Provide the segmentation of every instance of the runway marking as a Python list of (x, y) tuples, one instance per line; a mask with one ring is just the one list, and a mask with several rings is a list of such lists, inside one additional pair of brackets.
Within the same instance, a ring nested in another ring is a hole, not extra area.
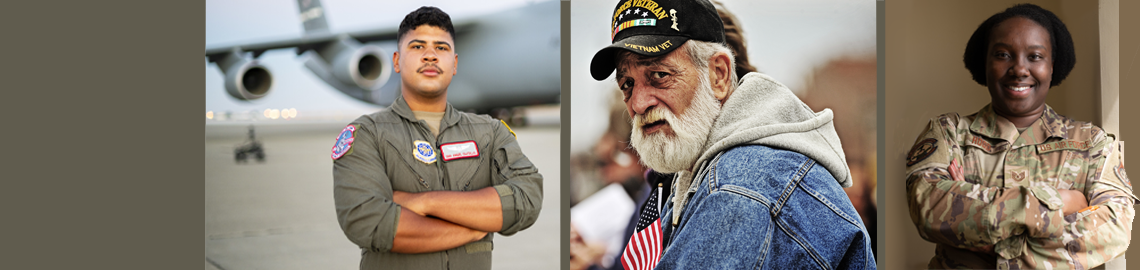
[(242, 238), (257, 237), (275, 235), (293, 234), (297, 233), (318, 231), (322, 231), (322, 229), (315, 227), (302, 227), (300, 228), (273, 228), (258, 230), (253, 230), (215, 234), (208, 235), (210, 240), (218, 240)]

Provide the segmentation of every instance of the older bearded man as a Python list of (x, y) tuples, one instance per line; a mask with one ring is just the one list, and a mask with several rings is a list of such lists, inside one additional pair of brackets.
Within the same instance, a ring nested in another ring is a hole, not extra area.
[(642, 216), (621, 260), (625, 269), (678, 268), (722, 269), (765, 268), (843, 268), (872, 269), (876, 267), (867, 231), (841, 187), (851, 186), (851, 179), (829, 109), (815, 113), (784, 86), (766, 75), (751, 72), (738, 81), (732, 53), (725, 45), (723, 24), (712, 4), (705, 0), (628, 0), (619, 2), (610, 25), (614, 43), (598, 52), (590, 63), (594, 79), (605, 80), (613, 71), (633, 123), (631, 143), (641, 155), (642, 162), (658, 172), (677, 173), (672, 181), (649, 181), (658, 189), (641, 210)]

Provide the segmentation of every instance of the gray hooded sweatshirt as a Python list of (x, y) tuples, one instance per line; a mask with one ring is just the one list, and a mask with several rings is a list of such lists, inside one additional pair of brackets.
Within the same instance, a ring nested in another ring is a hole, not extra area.
[[(834, 177), (842, 187), (851, 187), (852, 181), (846, 159), (832, 121), (834, 115), (829, 108), (815, 113), (785, 86), (767, 75), (753, 72), (743, 77), (741, 83), (723, 104), (721, 113), (715, 121), (704, 147), (706, 149), (696, 161), (698, 174), (707, 167), (705, 163), (712, 159), (722, 152), (739, 145), (761, 145), (789, 150), (808, 156), (824, 166)], [(694, 174), (686, 171), (678, 174), (674, 184), (673, 213), (673, 225), (677, 224), (691, 191), (695, 192), (692, 182)]]

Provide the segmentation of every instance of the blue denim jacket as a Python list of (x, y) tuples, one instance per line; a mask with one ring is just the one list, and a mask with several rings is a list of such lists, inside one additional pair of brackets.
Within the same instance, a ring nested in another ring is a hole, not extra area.
[(665, 251), (656, 269), (875, 269), (876, 265), (866, 229), (850, 201), (832, 174), (814, 160), (799, 153), (757, 145), (747, 145), (733, 148), (722, 153), (697, 174), (689, 191), (693, 195), (685, 206), (677, 227), (672, 226), (672, 200), (666, 205), (662, 220)]

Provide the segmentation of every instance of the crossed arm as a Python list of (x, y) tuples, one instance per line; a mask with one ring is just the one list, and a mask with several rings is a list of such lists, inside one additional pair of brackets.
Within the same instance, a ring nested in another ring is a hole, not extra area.
[(485, 232), (499, 232), (502, 227), (502, 208), (497, 191), (492, 187), (488, 187), (477, 190), (467, 192), (453, 191), (435, 191), (419, 193), (410, 193), (398, 191), (393, 191), (393, 200), (405, 209), (421, 216), (427, 216), (436, 217), (466, 227)]
[[(1064, 204), (1062, 208), (1063, 215), (1067, 216), (1087, 207), (1088, 207), (1088, 204), (1084, 194), (1077, 190), (1061, 189), (1056, 191), (1060, 194), (1061, 199)], [(952, 181), (965, 182), (964, 171), (956, 158), (951, 163), (948, 169), (948, 173)], [(994, 245), (993, 244), (980, 247), (970, 247), (969, 250), (976, 252), (993, 253), (994, 249)]]
[(391, 251), (401, 253), (420, 253), (440, 251), (456, 247), (481, 239), (489, 232), (496, 232), (500, 230), (502, 222), (502, 210), (498, 194), (493, 187), (490, 187), (468, 192), (446, 191), (437, 191), (418, 193), (410, 193), (398, 191), (393, 191), (393, 201), (401, 206), (401, 213)]
[(393, 201), (401, 206), (401, 213), (391, 251), (401, 253), (420, 253), (440, 251), (460, 246), (484, 238), (488, 232), (498, 232), (502, 226), (502, 210), (498, 194), (492, 186), (470, 192), (438, 191), (419, 193), (410, 193), (398, 191), (393, 191)]

